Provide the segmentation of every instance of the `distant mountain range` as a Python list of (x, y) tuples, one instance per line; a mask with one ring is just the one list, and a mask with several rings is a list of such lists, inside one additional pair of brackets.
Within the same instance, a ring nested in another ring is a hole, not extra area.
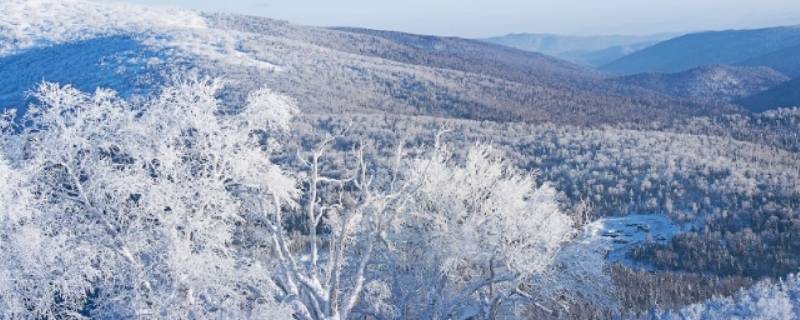
[(613, 36), (577, 37), (546, 34), (512, 34), (483, 40), (489, 42), (550, 55), (579, 64), (593, 67), (607, 76), (611, 82), (624, 88), (637, 87), (680, 99), (688, 99), (706, 104), (734, 103), (753, 111), (760, 111), (789, 106), (800, 106), (800, 81), (788, 81), (794, 78), (800, 78), (800, 26), (785, 26), (748, 30), (734, 30), (699, 32), (676, 36), (668, 34), (648, 36)]
[[(618, 74), (641, 73), (624, 78), (624, 82), (630, 84), (637, 82), (640, 86), (664, 93), (676, 94), (683, 97), (692, 96), (703, 99), (723, 99), (743, 106), (749, 110), (757, 112), (783, 107), (800, 106), (800, 25), (749, 30), (734, 30), (694, 33), (668, 40), (621, 58), (600, 68), (602, 71)], [(715, 80), (707, 76), (712, 69), (716, 75), (727, 74)], [(762, 68), (769, 68), (786, 76), (782, 77)], [(653, 72), (675, 73), (671, 75), (653, 75)], [(730, 67), (708, 67), (716, 64), (726, 64)], [(731, 66), (759, 67), (762, 69), (738, 68)], [(786, 77), (795, 79), (791, 81), (780, 81)]]
[(650, 72), (678, 72), (702, 66), (716, 64), (739, 65), (763, 65), (773, 67), (777, 70), (789, 74), (796, 74), (798, 64), (796, 55), (787, 62), (786, 58), (797, 52), (800, 44), (800, 26), (790, 26), (747, 30), (734, 30), (693, 33), (664, 41), (616, 60), (602, 67), (601, 70), (614, 74), (625, 75)]
[(487, 38), (482, 40), (488, 42), (529, 51), (539, 52), (580, 64), (590, 66), (601, 66), (612, 61), (667, 39), (677, 36), (677, 34), (661, 34), (642, 36), (618, 35), (596, 36), (568, 36), (552, 34), (516, 33), (502, 36)]

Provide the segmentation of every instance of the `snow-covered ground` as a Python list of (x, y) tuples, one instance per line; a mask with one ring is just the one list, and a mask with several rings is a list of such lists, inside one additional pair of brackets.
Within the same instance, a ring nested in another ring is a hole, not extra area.
[(587, 225), (584, 230), (586, 242), (604, 247), (608, 252), (608, 262), (621, 262), (627, 264), (633, 264), (626, 254), (639, 245), (649, 243), (665, 243), (675, 235), (681, 232), (687, 231), (691, 224), (680, 225), (673, 223), (667, 216), (655, 214), (634, 214), (625, 216), (601, 218)]

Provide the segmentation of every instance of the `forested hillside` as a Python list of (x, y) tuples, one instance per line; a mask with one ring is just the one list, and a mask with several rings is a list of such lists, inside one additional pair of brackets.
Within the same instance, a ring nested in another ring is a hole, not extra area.
[(771, 88), (768, 90), (745, 97), (739, 100), (738, 103), (752, 110), (760, 111), (773, 109), (783, 107), (787, 107), (800, 105), (800, 77), (786, 82)]
[[(614, 81), (634, 86), (639, 86), (671, 96), (702, 101), (710, 104), (722, 102), (728, 102), (764, 92), (791, 79), (790, 77), (767, 67), (741, 67), (718, 65), (710, 65), (696, 68), (676, 73), (647, 73), (615, 78)], [(768, 108), (760, 108), (753, 111), (762, 111)]]
[[(638, 87), (609, 83), (594, 72), (553, 58), (469, 40), (436, 38), (363, 30), (357, 33), (291, 25), (284, 22), (260, 18), (225, 15), (210, 15), (204, 18), (202, 27), (173, 30), (171, 26), (131, 27), (124, 31), (128, 24), (125, 20), (108, 22), (115, 27), (98, 30), (100, 37), (126, 35), (144, 45), (105, 55), (70, 57), (75, 63), (56, 62), (49, 73), (71, 73), (57, 69), (83, 64), (99, 64), (108, 60), (159, 62), (147, 57), (158, 54), (165, 63), (158, 70), (180, 69), (184, 72), (220, 76), (239, 83), (227, 92), (229, 100), (242, 100), (246, 92), (265, 85), (295, 98), (303, 110), (309, 112), (384, 112), (491, 120), (595, 124), (660, 120), (665, 121), (678, 117), (738, 112), (735, 106), (710, 106), (668, 97)], [(56, 35), (48, 35), (43, 27), (34, 24), (22, 32), (36, 34), (13, 43), (65, 41), (82, 28), (67, 23), (64, 31)], [(159, 77), (135, 69), (146, 69), (146, 66), (116, 67), (115, 72), (130, 74), (118, 80), (130, 80), (133, 87)], [(36, 52), (24, 52), (16, 56), (6, 56), (1, 64), (8, 72), (20, 72), (18, 66)], [(31, 83), (16, 83), (6, 90), (9, 97), (21, 96)], [(446, 54), (418, 44), (427, 39), (449, 50)], [(62, 13), (68, 19), (81, 19), (80, 13), (65, 7)], [(54, 23), (52, 15), (31, 16), (43, 25)], [(104, 42), (114, 40), (102, 40), (83, 44), (105, 46)], [(158, 32), (174, 34), (168, 38), (157, 37)], [(69, 52), (69, 48), (54, 47), (54, 50)], [(12, 99), (8, 104), (23, 104)], [(120, 54), (132, 55), (123, 59)]]

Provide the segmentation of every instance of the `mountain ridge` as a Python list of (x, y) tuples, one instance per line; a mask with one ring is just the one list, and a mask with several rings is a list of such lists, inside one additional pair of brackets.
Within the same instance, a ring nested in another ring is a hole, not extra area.
[(775, 51), (739, 62), (738, 65), (747, 66), (766, 66), (793, 77), (800, 77), (800, 44)]
[(800, 44), (800, 26), (782, 26), (766, 28), (737, 30), (709, 31), (688, 34), (668, 40), (659, 43), (621, 58), (601, 67), (600, 69), (613, 74), (626, 75), (648, 72), (679, 72), (704, 65), (717, 64), (725, 64), (734, 65), (762, 55)]
[(587, 36), (574, 36), (543, 33), (511, 33), (504, 35), (480, 39), (484, 41), (534, 52), (539, 52), (583, 65), (592, 66), (599, 66), (621, 57), (677, 35), (672, 33), (664, 33), (649, 35), (609, 35)]

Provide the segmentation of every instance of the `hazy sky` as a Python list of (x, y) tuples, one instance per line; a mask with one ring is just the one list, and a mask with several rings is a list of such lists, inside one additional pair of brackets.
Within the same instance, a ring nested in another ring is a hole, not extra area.
[(793, 24), (800, 24), (800, 0), (539, 0), (308, 0), (123, 0), (136, 3), (173, 5), (211, 11), (224, 11), (271, 17), (307, 25), (326, 26), (355, 26), (427, 34), (481, 37), (517, 32), (554, 33), (578, 35), (617, 34), (644, 34), (666, 32), (758, 27)]

